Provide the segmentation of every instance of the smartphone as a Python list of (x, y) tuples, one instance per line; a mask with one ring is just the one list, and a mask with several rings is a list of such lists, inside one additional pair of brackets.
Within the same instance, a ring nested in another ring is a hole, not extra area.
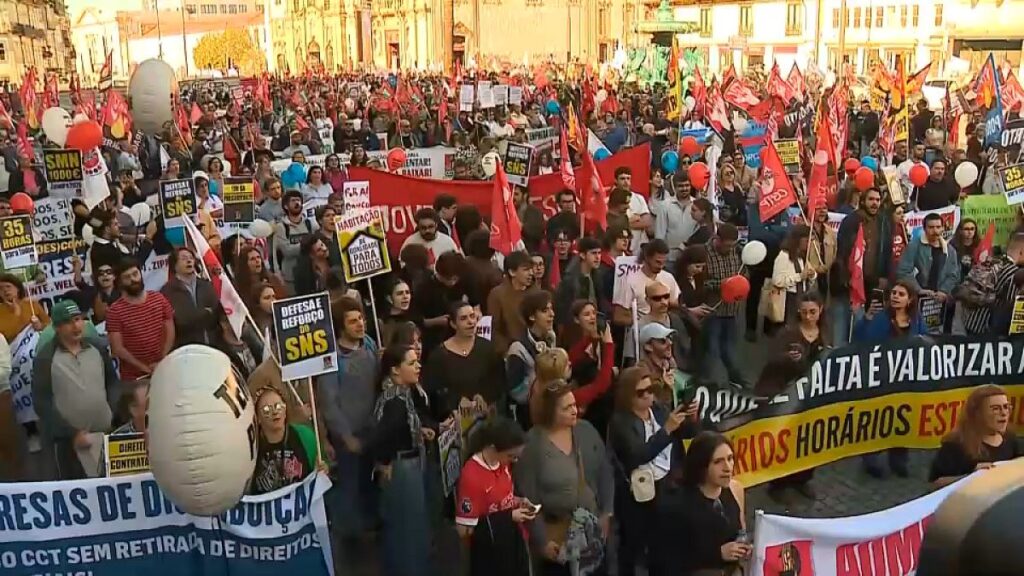
[(535, 515), (539, 514), (540, 510), (541, 510), (542, 506), (541, 504), (536, 504), (532, 506), (532, 511), (534, 515)]
[(598, 311), (597, 316), (597, 330), (599, 334), (603, 334), (607, 326), (607, 319), (604, 313)]
[(869, 305), (869, 308), (872, 303), (876, 302), (880, 305), (884, 304), (884, 290), (879, 288), (872, 289)]

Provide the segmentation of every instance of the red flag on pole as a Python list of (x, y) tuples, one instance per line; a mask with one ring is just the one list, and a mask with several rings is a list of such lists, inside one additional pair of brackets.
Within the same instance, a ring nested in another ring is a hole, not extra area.
[(865, 249), (865, 243), (863, 226), (860, 226), (850, 255), (848, 264), (850, 279), (850, 294), (851, 304), (855, 307), (863, 306), (866, 302), (866, 294), (864, 280), (863, 264)]
[(562, 182), (565, 187), (571, 190), (575, 190), (576, 186), (576, 180), (569, 152), (568, 143), (568, 136), (563, 124), (560, 133), (560, 173)]
[(112, 50), (107, 53), (107, 54), (99, 74), (98, 86), (99, 90), (104, 91), (112, 87)]
[(491, 206), (491, 233), (489, 245), (492, 249), (505, 255), (515, 250), (521, 241), (521, 225), (513, 201), (512, 190), (500, 160), (496, 165)]
[(816, 137), (816, 150), (812, 159), (812, 166), (808, 183), (808, 211), (812, 213), (821, 203), (827, 203), (825, 189), (828, 178), (828, 167), (831, 161), (835, 166), (833, 157), (835, 150), (831, 143), (831, 131), (828, 124), (828, 114), (821, 114), (818, 123)]
[(192, 105), (189, 120), (192, 125), (198, 124), (202, 117), (203, 113), (202, 111), (196, 102), (193, 102)]
[(768, 140), (765, 146), (761, 176), (759, 183), (760, 187), (759, 212), (761, 221), (765, 222), (797, 202), (797, 196), (788, 176), (785, 171), (784, 166), (772, 141)]
[(988, 228), (984, 237), (975, 250), (973, 256), (974, 263), (977, 264), (990, 259), (994, 243), (995, 231), (995, 221), (989, 223)]

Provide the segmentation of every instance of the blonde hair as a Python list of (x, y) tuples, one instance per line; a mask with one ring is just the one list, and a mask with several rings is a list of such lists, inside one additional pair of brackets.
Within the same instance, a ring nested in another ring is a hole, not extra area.
[(548, 383), (557, 379), (565, 379), (569, 368), (569, 359), (566, 350), (559, 348), (550, 348), (539, 354), (536, 358), (536, 373), (535, 380), (539, 386), (543, 387)]

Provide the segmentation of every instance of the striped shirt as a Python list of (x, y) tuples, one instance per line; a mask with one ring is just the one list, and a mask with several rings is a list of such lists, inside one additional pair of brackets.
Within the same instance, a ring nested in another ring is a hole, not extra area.
[(990, 333), (993, 310), (998, 310), (1008, 302), (1012, 303), (1017, 297), (1018, 289), (1012, 278), (1020, 267), (1007, 257), (1003, 256), (999, 264), (1000, 268), (996, 273), (994, 289), (995, 293), (995, 300), (990, 306), (981, 306), (976, 308), (964, 307), (964, 326), (967, 334), (977, 335)]
[[(167, 320), (173, 319), (173, 310), (168, 300), (160, 292), (147, 291), (144, 302), (140, 304), (129, 303), (123, 296), (109, 307), (106, 323), (108, 333), (121, 333), (124, 347), (134, 358), (147, 365), (160, 361), (163, 357), (163, 349), (166, 338), (164, 327)], [(121, 379), (125, 381), (135, 380), (144, 374), (128, 362), (121, 362), (120, 367)]]
[[(705, 286), (718, 292), (723, 281), (733, 276), (741, 273), (742, 263), (738, 246), (724, 255), (719, 253), (715, 246), (715, 239), (713, 238), (706, 244), (707, 252), (707, 261)], [(715, 316), (722, 317), (734, 317), (739, 313), (741, 302), (729, 303), (722, 302), (715, 309)]]

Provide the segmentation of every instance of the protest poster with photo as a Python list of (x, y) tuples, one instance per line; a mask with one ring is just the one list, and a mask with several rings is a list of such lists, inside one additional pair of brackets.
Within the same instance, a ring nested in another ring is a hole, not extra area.
[(150, 466), (148, 457), (147, 444), (144, 433), (134, 433), (130, 434), (104, 435), (105, 447), (105, 468), (107, 477), (113, 477), (144, 473), (150, 471)]
[(1024, 164), (1015, 164), (1007, 167), (998, 169), (998, 173), (1004, 192), (1006, 198), (1007, 204), (1012, 205), (1024, 203)]
[(223, 220), (224, 224), (237, 223), (252, 223), (255, 218), (255, 196), (254, 183), (251, 178), (227, 178), (224, 182), (222, 195), (223, 205)]
[(905, 191), (900, 180), (898, 169), (893, 166), (887, 166), (882, 168), (883, 173), (886, 180), (888, 190), (891, 201), (894, 206), (902, 205), (906, 203), (905, 195)]
[(494, 98), (494, 102), (496, 106), (504, 106), (508, 104), (509, 86), (505, 84), (500, 84), (493, 87), (492, 91)]
[(475, 88), (473, 84), (464, 84), (466, 83), (460, 85), (459, 98), (459, 112), (472, 112), (475, 101)]
[(32, 216), (25, 214), (20, 214), (0, 219), (0, 255), (4, 269), (9, 271), (13, 269), (30, 267), (39, 263), (32, 230)]
[(927, 296), (921, 296), (919, 299), (919, 313), (923, 324), (928, 334), (941, 334), (943, 329), (944, 317), (944, 303), (940, 302), (934, 298)]
[(303, 379), (321, 374), (337, 371), (337, 346), (334, 333), (330, 307), (330, 296), (327, 292), (295, 297), (275, 301), (272, 308), (275, 336), (282, 377), (285, 381)]
[(510, 184), (524, 187), (528, 186), (532, 165), (533, 149), (531, 146), (513, 142), (508, 142), (504, 167), (507, 178)]
[(61, 197), (81, 197), (84, 177), (82, 152), (74, 149), (43, 149), (43, 159), (48, 188), (51, 195)]
[(447, 426), (442, 424), (439, 431), (438, 442), (441, 477), (445, 496), (450, 496), (454, 491), (460, 475), (462, 464), (461, 436), (458, 418), (451, 418)]
[(41, 242), (46, 241), (53, 241), (69, 239), (74, 237), (74, 219), (71, 206), (71, 199), (50, 197), (36, 200), (33, 215), (33, 230), (37, 239)]
[(481, 109), (489, 109), (495, 107), (495, 103), (492, 90), (492, 85), (490, 81), (478, 81), (476, 91), (477, 89), (477, 100)]
[(195, 216), (198, 209), (193, 179), (178, 179), (160, 182), (160, 199), (161, 213), (164, 218), (166, 230), (184, 226), (182, 218)]
[(799, 144), (796, 139), (780, 139), (775, 141), (775, 146), (787, 174), (794, 174), (800, 171), (800, 157)]
[(366, 209), (370, 208), (370, 185), (368, 181), (348, 181), (343, 184), (343, 195), (344, 209), (346, 213), (353, 211)]
[(351, 283), (391, 272), (391, 267), (382, 215), (379, 207), (372, 207), (368, 209), (345, 214), (335, 219), (336, 233), (341, 254), (343, 270), (346, 282)]

